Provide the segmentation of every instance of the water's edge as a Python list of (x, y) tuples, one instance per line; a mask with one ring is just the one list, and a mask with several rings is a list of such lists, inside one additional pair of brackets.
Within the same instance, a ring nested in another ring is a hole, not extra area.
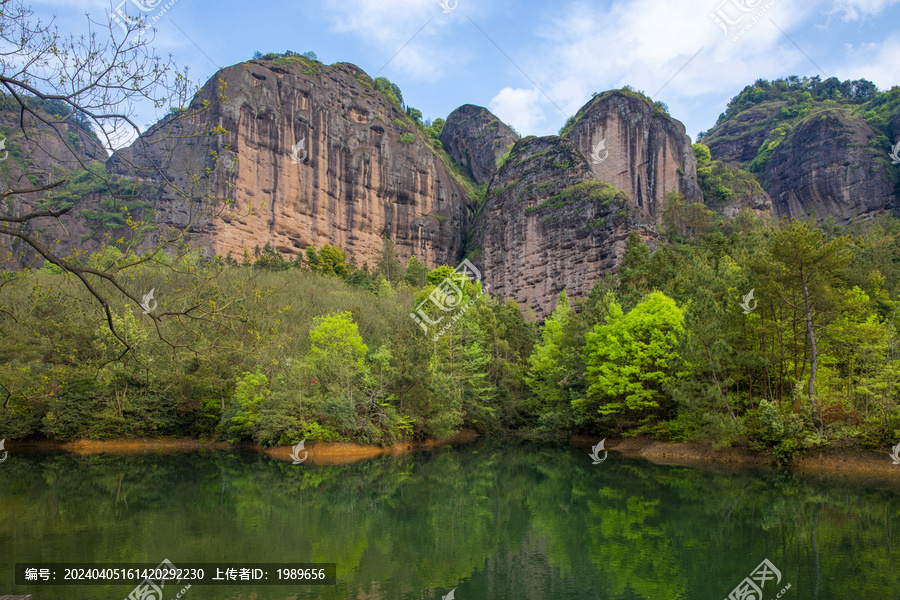
[[(694, 443), (661, 442), (648, 438), (631, 438), (607, 439), (605, 448), (628, 456), (638, 456), (657, 464), (692, 466), (708, 466), (712, 464), (731, 464), (762, 466), (775, 466), (775, 462), (771, 457), (743, 447), (731, 447), (715, 448), (710, 444)], [(882, 452), (870, 451), (849, 447), (840, 449), (809, 450), (799, 455), (785, 467), (795, 471), (812, 473), (843, 472), (864, 475), (886, 475), (900, 480), (900, 465), (894, 465), (888, 447)], [(600, 440), (574, 435), (572, 445), (589, 447)]]
[[(310, 464), (325, 465), (347, 464), (379, 456), (390, 455), (396, 456), (446, 445), (472, 442), (480, 437), (475, 431), (463, 431), (455, 435), (414, 442), (399, 442), (389, 446), (364, 445), (346, 442), (309, 444), (295, 453), (293, 446), (264, 447), (259, 445), (204, 441), (196, 438), (120, 438), (108, 440), (83, 439), (61, 442), (46, 440), (7, 441), (6, 450), (60, 450), (79, 455), (164, 453), (206, 450), (259, 452), (278, 460), (290, 461), (301, 460)], [(607, 438), (604, 445), (605, 450), (632, 457), (640, 457), (657, 464), (708, 467), (712, 464), (724, 465), (728, 464), (765, 467), (776, 465), (771, 457), (740, 447), (714, 448), (711, 444), (693, 443), (661, 442), (648, 438), (635, 437), (631, 438)], [(900, 479), (900, 465), (894, 465), (887, 448), (884, 452), (867, 451), (856, 448), (805, 451), (786, 466), (792, 470), (807, 472), (845, 472), (869, 475), (886, 475)], [(573, 446), (589, 448), (601, 441), (600, 437), (573, 436), (569, 440)]]
[(120, 455), (156, 453), (188, 452), (205, 450), (214, 451), (245, 451), (263, 453), (277, 460), (305, 462), (309, 464), (328, 465), (347, 464), (382, 455), (400, 455), (420, 450), (425, 450), (448, 444), (456, 444), (474, 441), (480, 435), (471, 431), (463, 431), (455, 435), (418, 441), (400, 442), (387, 446), (363, 445), (349, 442), (304, 444), (303, 448), (295, 451), (293, 446), (264, 447), (256, 444), (231, 444), (227, 442), (212, 442), (189, 437), (175, 438), (118, 438), (107, 440), (80, 439), (68, 441), (36, 440), (10, 441), (6, 443), (7, 450), (59, 450), (82, 456), (101, 454), (116, 454)]

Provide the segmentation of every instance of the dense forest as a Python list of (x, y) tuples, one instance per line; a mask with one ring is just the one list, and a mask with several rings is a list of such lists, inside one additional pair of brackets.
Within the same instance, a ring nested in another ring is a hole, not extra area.
[[(846, 444), (879, 448), (900, 439), (900, 342), (896, 322), (900, 281), (900, 220), (887, 216), (848, 228), (797, 220), (774, 223), (748, 210), (725, 221), (701, 205), (688, 205), (672, 195), (661, 226), (671, 242), (653, 251), (633, 233), (618, 271), (598, 280), (589, 296), (573, 303), (563, 293), (543, 325), (514, 302), (485, 294), (478, 281), (458, 281), (466, 308), (442, 336), (426, 336), (410, 314), (454, 273), (452, 265), (429, 270), (413, 257), (404, 265), (387, 237), (376, 265), (359, 264), (337, 247), (323, 246), (289, 260), (268, 246), (240, 257), (158, 256), (131, 271), (135, 288), (154, 295), (144, 308), (160, 318), (152, 319), (124, 297), (114, 314), (114, 326), (130, 347), (111, 334), (106, 317), (81, 283), (55, 267), (5, 272), (0, 287), (0, 378), (4, 396), (0, 430), (8, 439), (182, 435), (275, 445), (343, 439), (377, 444), (451, 434), (466, 427), (489, 435), (514, 431), (607, 436), (648, 435), (659, 439), (707, 441), (717, 445), (747, 445), (785, 460), (805, 449)], [(82, 260), (100, 269), (124, 258), (111, 248)]]

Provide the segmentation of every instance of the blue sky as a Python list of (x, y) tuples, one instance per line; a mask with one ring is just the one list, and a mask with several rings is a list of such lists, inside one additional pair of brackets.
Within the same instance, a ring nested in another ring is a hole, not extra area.
[[(401, 88), (406, 103), (421, 110), (426, 118), (444, 117), (465, 102), (487, 107), (523, 135), (554, 134), (594, 93), (628, 84), (667, 104), (673, 117), (684, 123), (691, 138), (713, 126), (730, 98), (757, 79), (792, 75), (871, 79), (881, 90), (900, 84), (900, 0), (609, 0), (545, 2), (526, 0), (443, 0), (444, 7), (436, 0), (270, 0), (261, 3), (226, 0), (178, 0), (156, 24), (154, 44), (162, 56), (171, 55), (198, 82), (205, 82), (219, 68), (249, 59), (255, 51), (314, 51), (323, 63), (352, 62), (372, 75), (386, 76)], [(86, 12), (94, 21), (104, 21), (121, 0), (49, 0), (31, 4), (37, 18), (55, 18), (61, 32), (81, 33), (87, 30)], [(128, 15), (155, 15), (166, 2), (142, 14), (136, 3), (161, 0), (125, 0)], [(150, 106), (138, 109), (146, 125), (156, 117)]]

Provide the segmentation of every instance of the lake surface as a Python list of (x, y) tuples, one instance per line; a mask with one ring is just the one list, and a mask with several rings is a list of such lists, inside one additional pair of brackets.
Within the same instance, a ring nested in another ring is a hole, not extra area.
[[(455, 600), (726, 599), (766, 558), (780, 573), (756, 571), (764, 600), (781, 599), (900, 599), (900, 486), (872, 481), (838, 483), (774, 471), (714, 472), (684, 467), (662, 466), (613, 454), (595, 466), (585, 450), (567, 445), (509, 441), (483, 442), (338, 466), (294, 465), (251, 453), (204, 452), (126, 456), (12, 453), (0, 466), (0, 593), (32, 593), (35, 599), (124, 599), (135, 585), (19, 586), (14, 583), (14, 562), (32, 562), (203, 563), (248, 562), (336, 562), (336, 586), (191, 586), (182, 599), (295, 599), (438, 600), (455, 588)], [(167, 586), (165, 600), (171, 600), (181, 588)]]

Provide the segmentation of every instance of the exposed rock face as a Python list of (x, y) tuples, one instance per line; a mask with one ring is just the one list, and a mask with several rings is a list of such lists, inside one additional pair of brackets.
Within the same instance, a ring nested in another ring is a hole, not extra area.
[(540, 138), (529, 137), (519, 141), (513, 148), (509, 158), (490, 182), (486, 202), (475, 223), (471, 251), (490, 293), (499, 293), (533, 309), (543, 319), (551, 312), (561, 291), (565, 289), (571, 297), (583, 296), (590, 291), (596, 278), (617, 265), (624, 253), (626, 241), (631, 231), (637, 229), (646, 240), (655, 241), (659, 237), (650, 219), (640, 211), (629, 209), (631, 202), (625, 193), (595, 179), (590, 166), (573, 143), (568, 139), (552, 136)]
[(745, 209), (749, 209), (757, 213), (766, 213), (770, 214), (773, 209), (773, 203), (771, 198), (766, 192), (762, 191), (748, 196), (743, 196), (734, 198), (724, 205), (710, 207), (714, 210), (726, 218), (731, 219), (736, 217)]
[(696, 161), (691, 142), (682, 124), (655, 107), (649, 100), (633, 92), (615, 90), (598, 95), (578, 112), (576, 123), (563, 135), (573, 141), (587, 161), (595, 178), (609, 183), (625, 192), (642, 212), (658, 221), (664, 208), (666, 195), (673, 191), (682, 192), (687, 202), (702, 202), (702, 194), (697, 184)]
[[(424, 141), (413, 122), (396, 106), (372, 87), (372, 80), (357, 67), (345, 63), (329, 66), (299, 58), (270, 61), (253, 61), (229, 67), (217, 73), (195, 97), (194, 107), (208, 100), (212, 107), (195, 123), (178, 124), (173, 127), (197, 130), (219, 125), (228, 132), (214, 138), (202, 138), (168, 153), (163, 143), (148, 147), (147, 155), (166, 169), (170, 180), (187, 185), (186, 173), (200, 173), (208, 166), (213, 174), (186, 197), (161, 184), (157, 207), (160, 224), (182, 227), (196, 215), (189, 199), (208, 195), (234, 199), (230, 218), (195, 223), (192, 230), (202, 235), (201, 244), (217, 254), (235, 253), (269, 242), (279, 251), (293, 255), (309, 245), (333, 244), (346, 250), (360, 261), (373, 260), (381, 249), (383, 233), (393, 237), (401, 256), (413, 255), (430, 266), (455, 263), (474, 212), (468, 197)], [(143, 147), (134, 147), (111, 160), (111, 169), (129, 162), (147, 165)], [(219, 79), (225, 81), (228, 102), (216, 102)], [(157, 125), (158, 135), (163, 136), (171, 123)]]
[(874, 154), (870, 149), (870, 143), (875, 142), (877, 135), (862, 119), (850, 119), (840, 109), (822, 111), (801, 121), (775, 149), (760, 179), (773, 201), (773, 205), (778, 216), (801, 217), (811, 214), (821, 220), (831, 215), (839, 222), (845, 222), (855, 217), (866, 216), (898, 206), (887, 158)]
[(764, 143), (772, 129), (777, 126), (777, 111), (769, 107), (754, 107), (743, 111), (709, 131), (707, 136), (702, 139), (702, 143), (708, 146), (713, 159), (738, 164), (746, 168), (752, 160), (756, 158), (759, 147)]
[(448, 154), (467, 169), (474, 180), (479, 184), (489, 181), (498, 168), (498, 163), (507, 151), (519, 138), (515, 132), (485, 108), (469, 104), (465, 104), (453, 111), (447, 118), (440, 140)]
[[(68, 172), (96, 161), (105, 161), (108, 155), (100, 143), (83, 129), (72, 123), (57, 123), (55, 118), (49, 115), (42, 115), (49, 124), (26, 112), (21, 115), (17, 107), (0, 110), (0, 124), (5, 150), (0, 150), (0, 179), (6, 187), (18, 190), (43, 186), (63, 179)], [(78, 215), (84, 210), (96, 208), (98, 197), (92, 194), (74, 199), (76, 203), (69, 213), (58, 218), (37, 218), (26, 224), (25, 230), (33, 234), (40, 232), (39, 239), (65, 254), (75, 246), (90, 251), (100, 247), (93, 225)], [(41, 193), (15, 194), (10, 197), (13, 202), (0, 205), (0, 214), (10, 217), (20, 217), (38, 210), (42, 198), (64, 194), (65, 185)], [(11, 251), (11, 263), (6, 266), (13, 268), (30, 264), (36, 255), (32, 248), (17, 240), (3, 236), (0, 240), (0, 248), (5, 259), (7, 250)]]

